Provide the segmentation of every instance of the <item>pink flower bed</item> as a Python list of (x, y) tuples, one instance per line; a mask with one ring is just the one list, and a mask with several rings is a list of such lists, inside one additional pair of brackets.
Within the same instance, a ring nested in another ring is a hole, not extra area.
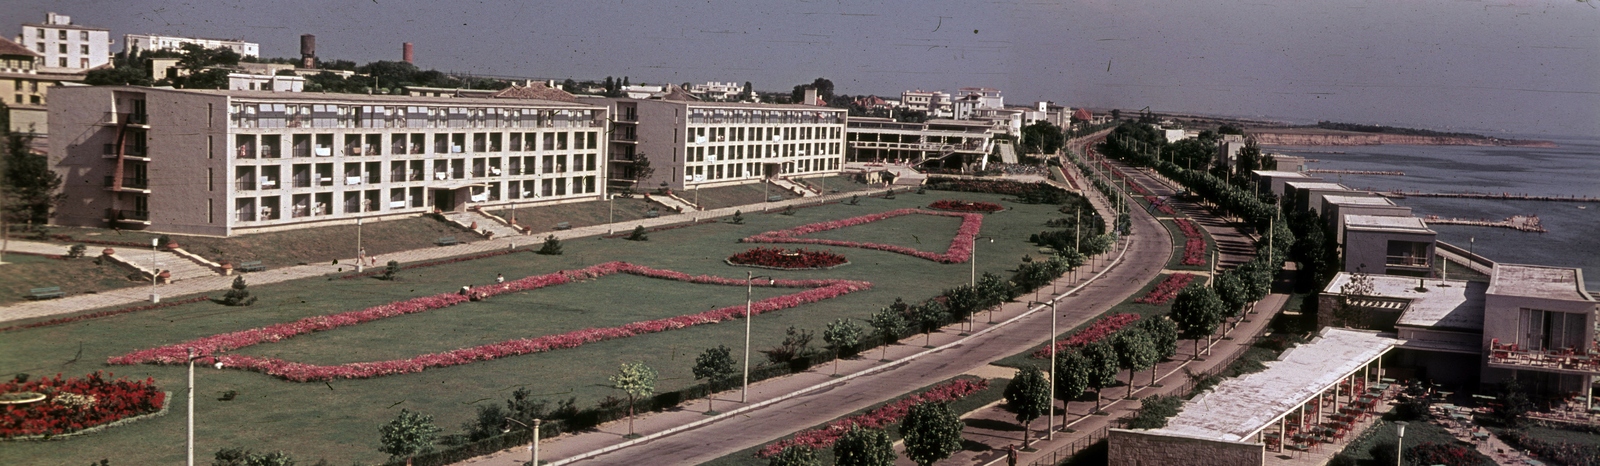
[(766, 268), (798, 270), (811, 269), (825, 269), (841, 265), (848, 262), (844, 256), (827, 251), (810, 251), (803, 249), (797, 249), (791, 252), (783, 248), (765, 248), (757, 247), (734, 255), (727, 259), (728, 263), (736, 265), (746, 265)]
[(829, 448), (833, 443), (853, 426), (859, 425), (864, 428), (880, 429), (900, 421), (914, 405), (927, 401), (948, 402), (959, 400), (988, 387), (987, 379), (957, 379), (930, 389), (924, 392), (904, 398), (863, 414), (850, 417), (835, 421), (824, 427), (799, 432), (793, 438), (782, 440), (769, 444), (761, 449), (756, 456), (760, 458), (769, 458), (778, 454), (790, 446), (798, 445), (817, 450)]
[(156, 388), (152, 378), (141, 381), (131, 381), (124, 379), (106, 380), (111, 374), (103, 375), (98, 371), (83, 378), (64, 379), (58, 374), (53, 378), (45, 378), (23, 383), (12, 381), (0, 385), (0, 393), (31, 392), (47, 395), (45, 400), (30, 403), (0, 405), (0, 438), (8, 438), (65, 434), (126, 418), (160, 411), (165, 401), (165, 394)]
[(1158, 197), (1149, 195), (1145, 195), (1144, 198), (1147, 202), (1161, 212), (1170, 215), (1176, 215), (1175, 210)]
[[(317, 365), (260, 357), (221, 353), (264, 343), (275, 342), (305, 334), (448, 307), (468, 302), (470, 297), (454, 293), (444, 293), (380, 305), (357, 311), (305, 318), (292, 322), (205, 337), (181, 343), (137, 351), (108, 359), (108, 364), (127, 365), (146, 363), (173, 365), (186, 363), (186, 348), (196, 348), (204, 364), (221, 363), (226, 367), (260, 372), (297, 382), (320, 381), (338, 378), (358, 379), (416, 372), (429, 368), (445, 367), (520, 355), (577, 347), (589, 343), (720, 322), (742, 317), (745, 311), (743, 304), (675, 317), (631, 323), (615, 327), (585, 329), (554, 335), (512, 340), (397, 360), (361, 362), (338, 365)], [(563, 271), (473, 288), (481, 299), (621, 273), (700, 284), (746, 286), (746, 279), (687, 274), (621, 262), (608, 262), (581, 269)], [(777, 280), (771, 284), (756, 282), (755, 286), (810, 289), (762, 300), (752, 304), (751, 313), (756, 314), (795, 307), (871, 288), (869, 281), (809, 279), (805, 280)]]
[(1206, 250), (1206, 244), (1198, 228), (1188, 219), (1174, 219), (1186, 238), (1184, 253), (1183, 265), (1206, 265), (1206, 260), (1205, 256)]
[[(1101, 340), (1139, 319), (1139, 315), (1131, 313), (1123, 313), (1104, 317), (1082, 330), (1064, 339), (1056, 340), (1054, 344), (1055, 349), (1058, 354), (1069, 349), (1083, 347)], [(1050, 357), (1050, 347), (1046, 346), (1033, 353), (1032, 357), (1038, 359), (1046, 359)]]
[(1176, 273), (1169, 276), (1160, 283), (1149, 293), (1145, 296), (1135, 300), (1136, 303), (1151, 304), (1164, 304), (1172, 299), (1195, 278), (1195, 275), (1186, 273)]
[(929, 205), (929, 208), (939, 210), (961, 212), (998, 212), (1005, 208), (998, 204), (986, 202), (954, 200), (946, 199), (937, 201)]
[[(942, 263), (962, 263), (970, 258), (973, 239), (981, 229), (982, 215), (973, 213), (938, 212), (907, 208), (838, 220), (814, 223), (783, 230), (771, 231), (744, 238), (739, 241), (751, 243), (782, 243), (811, 244), (879, 250), (908, 255)], [(963, 221), (949, 247), (945, 253), (926, 252), (907, 247), (884, 244), (799, 237), (807, 234), (865, 224), (896, 217), (913, 214), (960, 217)]]

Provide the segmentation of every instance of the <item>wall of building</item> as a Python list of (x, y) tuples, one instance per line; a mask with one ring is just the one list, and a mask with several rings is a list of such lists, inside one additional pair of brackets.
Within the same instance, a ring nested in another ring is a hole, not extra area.
[[(24, 25), (20, 39), (18, 43), (43, 55), (42, 67), (63, 69), (85, 70), (105, 65), (110, 62), (110, 38), (108, 30), (98, 29), (88, 29), (77, 26), (65, 25)], [(65, 40), (60, 34), (66, 31)], [(66, 51), (62, 52), (63, 44)]]
[(1111, 429), (1108, 438), (1108, 466), (1245, 466), (1262, 465), (1265, 461), (1265, 446), (1258, 443), (1244, 443), (1207, 440), (1159, 434), (1151, 431)]
[(1410, 267), (1387, 266), (1388, 241), (1400, 241), (1420, 243), (1426, 243), (1427, 264), (1432, 264), (1436, 234), (1430, 233), (1426, 234), (1348, 229), (1344, 232), (1344, 272), (1360, 272), (1391, 275), (1411, 275), (1426, 268), (1424, 266)]
[(638, 146), (636, 156), (647, 157), (654, 172), (649, 179), (641, 181), (640, 188), (652, 190), (660, 187), (664, 181), (669, 188), (680, 190), (684, 188), (683, 175), (683, 142), (685, 127), (684, 107), (680, 104), (668, 102), (641, 100), (637, 103), (638, 119), (637, 130)]
[(1408, 217), (1412, 216), (1411, 208), (1400, 206), (1371, 206), (1324, 204), (1324, 215), (1335, 234), (1335, 241), (1343, 244), (1344, 232), (1344, 215), (1362, 215)]

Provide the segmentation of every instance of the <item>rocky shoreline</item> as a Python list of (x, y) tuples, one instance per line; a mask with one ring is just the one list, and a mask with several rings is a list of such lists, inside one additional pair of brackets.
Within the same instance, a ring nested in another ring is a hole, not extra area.
[(1344, 146), (1367, 145), (1448, 145), (1538, 147), (1557, 147), (1554, 143), (1547, 141), (1500, 139), (1496, 138), (1478, 138), (1447, 136), (1432, 136), (1374, 133), (1321, 131), (1315, 132), (1293, 131), (1253, 130), (1247, 133), (1262, 145), (1287, 146)]

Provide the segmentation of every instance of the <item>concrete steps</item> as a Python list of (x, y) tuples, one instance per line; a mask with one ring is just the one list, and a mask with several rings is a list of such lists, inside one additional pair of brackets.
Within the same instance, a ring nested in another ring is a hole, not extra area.
[(216, 276), (220, 275), (209, 268), (200, 265), (191, 260), (166, 251), (118, 249), (114, 257), (126, 265), (132, 267), (145, 274), (150, 274), (152, 266), (152, 255), (155, 269), (167, 271), (171, 274), (171, 280), (175, 282), (189, 279)]
[(999, 148), (999, 152), (1003, 163), (1010, 164), (1018, 164), (1018, 159), (1017, 154), (1013, 145), (1008, 142), (997, 142), (995, 146)]
[(772, 184), (778, 187), (800, 195), (802, 197), (814, 197), (820, 194), (807, 187), (798, 183), (789, 180), (784, 178), (773, 178), (769, 180), (773, 183)]
[(497, 220), (481, 213), (469, 210), (464, 212), (444, 212), (446, 218), (468, 226), (476, 224), (475, 231), (482, 233), (486, 232), (491, 234), (495, 237), (508, 237), (522, 235), (519, 231), (507, 225), (501, 223)]

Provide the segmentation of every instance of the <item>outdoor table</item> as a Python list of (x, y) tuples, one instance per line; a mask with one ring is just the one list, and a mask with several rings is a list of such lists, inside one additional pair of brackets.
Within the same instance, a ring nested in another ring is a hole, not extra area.
[(1391, 378), (1383, 377), (1378, 380), (1381, 382), (1387, 383), (1391, 383), (1395, 382), (1395, 379)]
[(1458, 413), (1453, 413), (1449, 415), (1451, 416), (1450, 417), (1455, 420), (1461, 420), (1463, 421), (1468, 419), (1467, 415), (1463, 415)]

